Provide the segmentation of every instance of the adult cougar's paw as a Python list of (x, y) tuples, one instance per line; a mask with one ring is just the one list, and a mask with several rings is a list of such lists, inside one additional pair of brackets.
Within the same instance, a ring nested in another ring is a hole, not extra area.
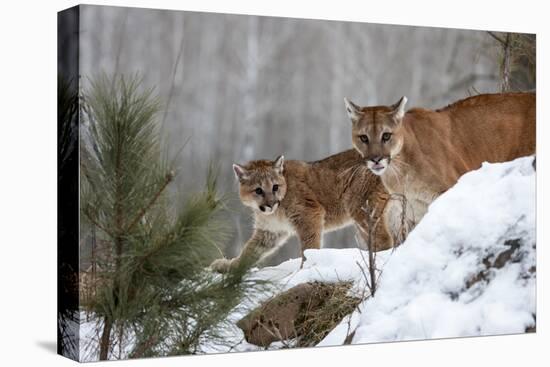
[(210, 264), (210, 269), (216, 272), (221, 273), (226, 273), (230, 271), (232, 267), (233, 260), (222, 258), (223, 259), (218, 259), (212, 262), (211, 266)]

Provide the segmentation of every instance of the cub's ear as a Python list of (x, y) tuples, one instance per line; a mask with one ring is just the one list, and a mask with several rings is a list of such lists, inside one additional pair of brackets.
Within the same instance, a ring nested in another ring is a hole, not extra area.
[(407, 102), (407, 97), (403, 95), (400, 100), (393, 105), (391, 106), (393, 111), (392, 112), (394, 116), (397, 120), (401, 120), (403, 117), (405, 113), (405, 106)]
[(282, 154), (275, 159), (273, 163), (273, 167), (279, 174), (283, 173), (284, 165), (284, 157)]
[(238, 164), (233, 164), (233, 169), (237, 179), (240, 181), (248, 178), (248, 171), (242, 166)]
[(361, 107), (358, 106), (349, 100), (345, 97), (344, 96), (344, 100), (347, 113), (352, 122), (355, 122), (359, 120), (362, 114)]

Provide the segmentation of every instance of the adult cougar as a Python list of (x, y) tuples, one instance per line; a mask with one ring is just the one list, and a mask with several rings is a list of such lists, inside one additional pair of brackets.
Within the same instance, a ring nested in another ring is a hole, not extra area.
[[(405, 112), (406, 97), (402, 97), (398, 102), (391, 106), (360, 107), (345, 98), (346, 111), (352, 122), (352, 133), (353, 145), (364, 159), (367, 166), (372, 172), (380, 177), (389, 194), (402, 196), (407, 204), (405, 208), (409, 226), (413, 226), (422, 218), (431, 202), (456, 183), (459, 177), (468, 171), (478, 169), (484, 161), (493, 162), (503, 162), (535, 153), (536, 135), (536, 97), (534, 93), (481, 94), (465, 99), (438, 110), (415, 108)], [(391, 221), (403, 207), (396, 208), (397, 201), (392, 200), (386, 213), (390, 228), (397, 225)]]

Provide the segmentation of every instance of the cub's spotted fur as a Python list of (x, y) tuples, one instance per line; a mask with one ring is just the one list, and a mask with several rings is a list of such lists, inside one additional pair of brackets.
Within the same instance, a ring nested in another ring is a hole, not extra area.
[[(370, 233), (374, 237), (373, 246), (375, 250), (387, 249), (393, 245), (393, 241), (388, 234), (384, 223), (377, 220), (384, 209), (387, 197), (379, 178), (371, 173), (364, 164), (361, 156), (355, 150), (349, 150), (315, 162), (308, 162), (291, 160), (284, 163), (283, 155), (273, 161), (265, 160), (252, 161), (244, 165), (233, 165), (240, 187), (240, 197), (243, 204), (251, 208), (254, 213), (254, 232), (251, 239), (246, 243), (240, 255), (233, 259), (219, 259), (213, 262), (211, 267), (218, 272), (226, 272), (234, 268), (251, 266), (281, 245), (291, 236), (296, 235), (300, 239), (302, 254), (305, 249), (317, 249), (321, 247), (323, 232), (332, 231), (355, 223), (363, 229), (364, 234), (369, 232), (369, 222), (375, 228)], [(373, 217), (368, 218), (371, 212)]]

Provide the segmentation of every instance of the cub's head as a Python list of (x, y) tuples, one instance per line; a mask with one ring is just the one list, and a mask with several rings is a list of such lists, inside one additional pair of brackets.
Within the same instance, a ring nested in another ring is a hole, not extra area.
[(240, 197), (243, 204), (265, 215), (271, 215), (277, 210), (286, 193), (286, 181), (283, 174), (284, 166), (284, 156), (280, 156), (273, 161), (263, 160), (251, 161), (245, 165), (233, 164), (233, 169), (240, 185)]
[(352, 122), (352, 140), (354, 148), (361, 154), (366, 161), (368, 167), (375, 175), (382, 175), (389, 166), (393, 158), (400, 152), (403, 145), (403, 141), (402, 120), (405, 114), (405, 105), (408, 99), (404, 96), (397, 102), (391, 106), (360, 107), (345, 98), (345, 104), (348, 115)]

